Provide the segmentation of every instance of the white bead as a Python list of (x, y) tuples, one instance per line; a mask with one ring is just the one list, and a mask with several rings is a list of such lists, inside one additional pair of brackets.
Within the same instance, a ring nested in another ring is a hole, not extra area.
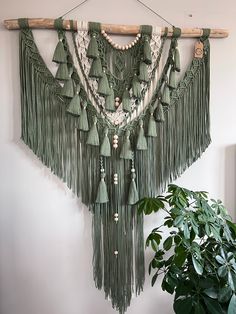
[(125, 50), (125, 46), (122, 46), (122, 50)]
[(118, 44), (118, 49), (122, 50), (121, 49), (123, 48), (119, 45)]
[(139, 40), (139, 37), (137, 37), (135, 38), (136, 42)]
[(118, 139), (118, 135), (116, 133), (113, 137), (114, 139)]
[(105, 172), (104, 168), (101, 168), (101, 172)]
[(114, 149), (118, 148), (118, 144), (113, 144), (113, 148), (116, 148)]
[(114, 181), (114, 185), (117, 185), (118, 183), (118, 181)]
[(126, 51), (129, 47), (127, 44), (125, 47)]
[(114, 217), (118, 217), (119, 215), (120, 214), (116, 213), (115, 212)]
[(135, 172), (135, 169), (133, 168), (132, 167), (131, 172)]
[(139, 32), (137, 35), (138, 38), (141, 38), (141, 34)]
[(118, 251), (117, 250), (113, 252), (115, 253), (113, 254), (118, 255)]
[(108, 39), (109, 37), (110, 36), (106, 33), (104, 33), (104, 37)]
[(117, 107), (121, 104), (120, 103), (116, 101), (115, 104), (116, 108)]
[(105, 30), (102, 30), (101, 33), (104, 34), (105, 34)]
[(137, 41), (137, 37), (134, 41), (135, 45), (136, 44), (138, 40)]
[(119, 125), (119, 121), (117, 119), (115, 122), (115, 125)]
[(133, 42), (130, 44), (133, 46), (136, 44)]
[(114, 218), (114, 221), (117, 222), (118, 222), (119, 219), (118, 218)]
[(114, 177), (118, 177), (118, 174), (116, 173), (115, 172)]
[(117, 144), (118, 142), (117, 138), (116, 140), (115, 138), (113, 141), (113, 144)]
[(130, 44), (129, 43), (128, 48), (131, 48), (133, 46)]
[(117, 101), (120, 101), (120, 99), (121, 98), (117, 97), (116, 96), (115, 101), (119, 102)]

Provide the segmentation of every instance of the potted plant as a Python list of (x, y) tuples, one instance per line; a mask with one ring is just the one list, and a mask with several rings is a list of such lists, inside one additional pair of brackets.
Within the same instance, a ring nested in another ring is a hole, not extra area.
[[(153, 198), (144, 198), (138, 202), (138, 212), (147, 215), (161, 211), (165, 211), (166, 215), (162, 223), (152, 230), (146, 241), (146, 246), (151, 247), (155, 253), (149, 267), (149, 274), (153, 271), (152, 285), (154, 285), (159, 275), (163, 274), (162, 285), (162, 289), (167, 292), (174, 295), (174, 302), (173, 307), (176, 314), (224, 314), (236, 314), (236, 226), (232, 221), (221, 201), (217, 201), (208, 198), (208, 194), (202, 191), (198, 192), (194, 192), (189, 190), (172, 184), (168, 186), (168, 192), (164, 195)], [(168, 237), (163, 237), (163, 231), (168, 232)]]

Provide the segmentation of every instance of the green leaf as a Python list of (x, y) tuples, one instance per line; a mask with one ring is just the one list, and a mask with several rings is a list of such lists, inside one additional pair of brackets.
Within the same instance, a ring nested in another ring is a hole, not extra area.
[(186, 223), (185, 221), (184, 228), (184, 236), (186, 239), (190, 239), (190, 231), (188, 225), (187, 221)]
[(169, 237), (164, 241), (163, 246), (166, 251), (168, 251), (172, 246), (172, 237)]
[(219, 255), (218, 256), (217, 254), (216, 259), (218, 263), (223, 265), (224, 264), (227, 262)]
[(205, 314), (206, 313), (202, 305), (200, 304), (202, 303), (197, 303), (195, 307), (195, 311), (194, 314)]
[(219, 277), (223, 278), (224, 277), (227, 275), (228, 269), (227, 271), (227, 266), (225, 265), (223, 265), (218, 268), (218, 273)]
[(219, 302), (224, 303), (228, 302), (231, 297), (232, 293), (232, 291), (230, 287), (229, 286), (225, 286), (227, 287), (224, 287), (219, 290), (218, 297)]
[(228, 283), (232, 290), (235, 291), (236, 286), (235, 277), (233, 277), (233, 273), (230, 271), (228, 271)]
[(188, 298), (179, 299), (174, 302), (174, 309), (176, 314), (188, 314), (192, 313), (192, 298), (190, 297), (186, 297)]
[(214, 300), (207, 297), (203, 297), (204, 301), (209, 312), (209, 313), (216, 314), (223, 314), (223, 310), (222, 310), (221, 306), (217, 300)]
[(193, 256), (192, 255), (192, 260), (194, 267), (194, 268), (197, 273), (197, 274), (202, 275), (203, 271), (203, 268), (200, 262)]
[(218, 294), (216, 289), (213, 287), (206, 289), (203, 291), (204, 293), (205, 294), (209, 297), (213, 299), (217, 299), (218, 298)]
[(151, 284), (153, 287), (156, 281), (158, 276), (158, 272), (156, 272), (152, 278), (151, 283)]
[(178, 215), (174, 221), (173, 225), (178, 228), (180, 228), (182, 225), (184, 221), (184, 216), (180, 215), (179, 217)]
[(187, 253), (188, 254), (186, 250), (185, 250), (183, 246), (178, 246), (176, 250), (176, 254), (174, 259), (174, 263), (175, 263), (177, 267), (182, 267), (187, 257)]
[(235, 294), (233, 294), (230, 301), (228, 309), (227, 314), (235, 314), (236, 310), (236, 298)]

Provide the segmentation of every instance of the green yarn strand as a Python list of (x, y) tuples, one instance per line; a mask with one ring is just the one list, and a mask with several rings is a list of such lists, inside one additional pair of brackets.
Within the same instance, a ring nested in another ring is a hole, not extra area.
[(139, 80), (137, 76), (138, 75), (134, 75), (134, 77), (132, 83), (132, 93), (133, 97), (134, 97), (138, 99), (142, 98), (141, 97), (141, 85)]
[(157, 101), (157, 105), (155, 110), (154, 111), (154, 117), (157, 122), (164, 122), (165, 120), (164, 114), (163, 107), (160, 101)]
[(80, 116), (81, 112), (80, 98), (79, 94), (80, 88), (78, 85), (76, 88), (76, 93), (70, 102), (68, 108), (67, 107), (67, 112), (71, 114), (76, 116)]
[(110, 95), (106, 96), (105, 103), (105, 108), (107, 111), (111, 111), (112, 112), (116, 111), (114, 96), (114, 92), (112, 87), (111, 85), (109, 94)]
[[(128, 205), (133, 205), (137, 203), (139, 199), (139, 197), (135, 181), (136, 176), (134, 172), (132, 172), (131, 177), (131, 181), (129, 189), (128, 200)], [(131, 171), (134, 170), (132, 167)]]
[(126, 88), (123, 94), (122, 99), (122, 107), (123, 111), (131, 113), (129, 112), (131, 112), (131, 108), (130, 95), (128, 89)]
[(87, 106), (86, 101), (81, 112), (81, 114), (79, 118), (79, 124), (78, 128), (83, 131), (88, 131), (89, 129), (87, 114), (87, 110), (86, 109)]
[(61, 95), (66, 97), (69, 98), (73, 98), (74, 96), (74, 83), (72, 79), (73, 78), (70, 78), (66, 81), (65, 81), (64, 85), (61, 91)]
[(99, 137), (97, 127), (97, 119), (98, 118), (94, 117), (93, 122), (93, 124), (88, 134), (88, 136), (86, 144), (89, 145), (95, 146), (99, 146)]
[(175, 71), (173, 67), (170, 72), (169, 78), (169, 82), (168, 86), (172, 89), (176, 89), (177, 87), (176, 71)]
[(148, 125), (148, 129), (147, 136), (152, 137), (157, 137), (157, 129), (156, 122), (153, 115), (154, 114), (154, 110), (152, 106), (149, 111), (150, 111), (150, 115)]
[[(96, 199), (96, 203), (101, 203), (99, 204), (107, 203), (109, 200), (108, 195), (107, 188), (104, 178), (105, 180), (105, 173), (103, 172), (101, 172), (101, 179), (99, 183)], [(102, 169), (103, 171), (105, 170), (103, 169)]]
[(106, 73), (104, 71), (103, 74), (99, 81), (98, 85), (98, 89), (97, 92), (102, 96), (109, 96), (110, 92), (110, 89)]
[(165, 83), (163, 91), (162, 99), (161, 100), (162, 104), (166, 105), (170, 105), (170, 92), (169, 87), (167, 83)]

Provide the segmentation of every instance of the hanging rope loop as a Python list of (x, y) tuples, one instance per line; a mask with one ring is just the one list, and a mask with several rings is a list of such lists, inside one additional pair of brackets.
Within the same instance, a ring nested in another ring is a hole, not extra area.
[(29, 27), (28, 19), (26, 18), (20, 18), (19, 17), (18, 22), (20, 29), (28, 29)]

